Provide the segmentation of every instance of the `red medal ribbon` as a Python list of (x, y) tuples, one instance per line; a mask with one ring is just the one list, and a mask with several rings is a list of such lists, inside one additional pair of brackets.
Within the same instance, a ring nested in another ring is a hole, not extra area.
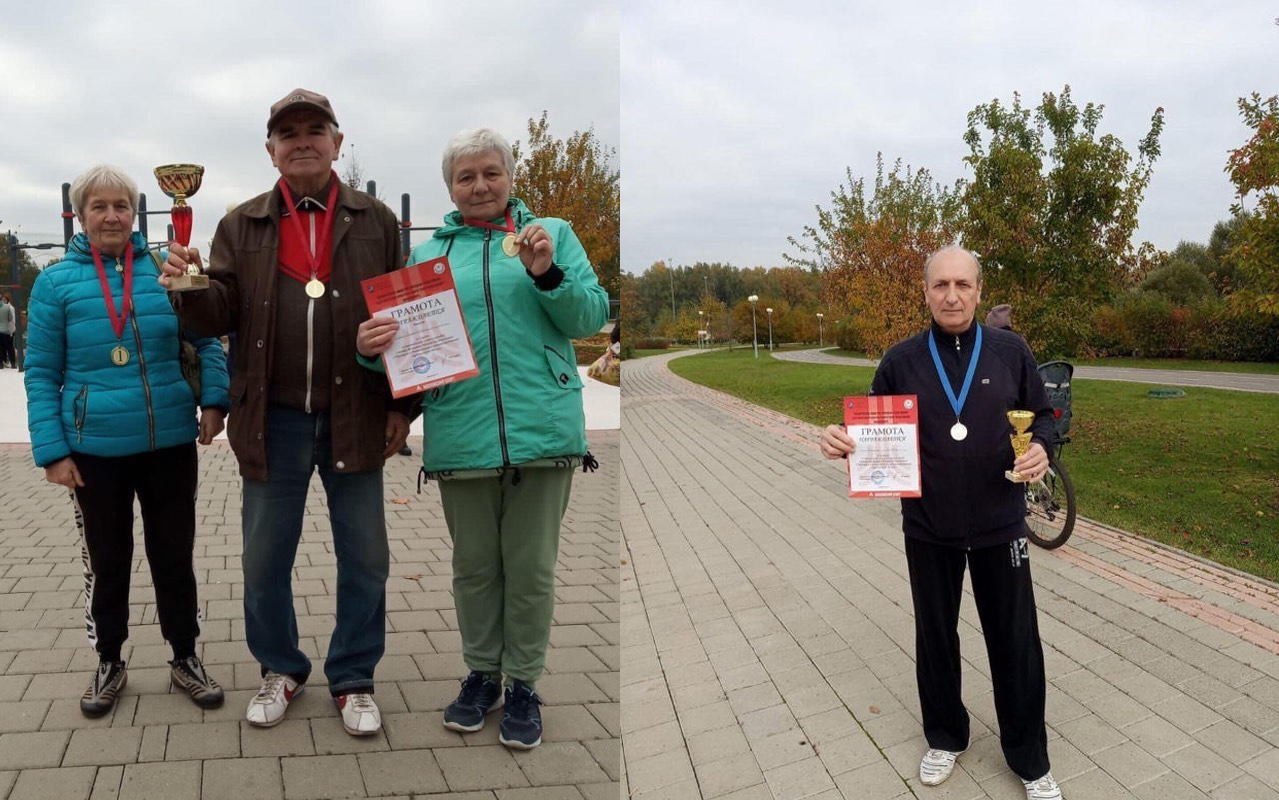
[(131, 310), (131, 294), (133, 270), (133, 252), (131, 243), (126, 243), (125, 263), (123, 273), (123, 293), (120, 313), (117, 317), (116, 309), (105, 269), (100, 252), (96, 247), (91, 247), (91, 251), (100, 282), (108, 315), (116, 337), (121, 338), (123, 334), (126, 320)]
[(516, 229), (509, 206), (505, 211), (505, 225), (500, 225), (479, 219), (467, 218), (462, 219), (464, 225), (479, 227), (493, 230), (497, 230), (509, 233), (515, 233)]
[[(280, 266), (285, 273), (304, 283), (315, 278), (327, 285), (331, 272), (331, 260), (326, 263), (322, 255), (327, 253), (331, 237), (333, 212), (338, 192), (338, 180), (335, 173), (331, 173), (330, 188), (326, 205), (320, 224), (321, 228), (320, 237), (313, 252), (309, 247), (303, 247), (310, 269), (310, 275), (300, 274), (281, 260)], [(286, 181), (282, 176), (278, 184), (289, 212), (288, 216), (300, 242), (307, 243), (307, 239), (298, 216), (300, 212), (296, 208)]]

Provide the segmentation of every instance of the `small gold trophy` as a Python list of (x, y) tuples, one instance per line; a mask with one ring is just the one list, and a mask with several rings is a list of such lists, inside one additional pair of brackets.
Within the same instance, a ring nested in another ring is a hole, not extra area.
[[(185, 201), (187, 197), (193, 196), (201, 186), (204, 166), (195, 164), (171, 164), (155, 167), (154, 173), (163, 192), (175, 201), (171, 211), (175, 241), (185, 247), (189, 245), (192, 228), (192, 211)], [(209, 280), (195, 264), (189, 264), (186, 276), (172, 276), (168, 287), (170, 291), (189, 291), (209, 288)]]
[[(1035, 417), (1034, 412), (1023, 410), (1012, 410), (1007, 412), (1009, 422), (1016, 432), (1010, 438), (1015, 458), (1019, 458), (1027, 452), (1031, 442), (1032, 437), (1028, 430)], [(1014, 470), (1006, 470), (1005, 475), (1007, 480), (1018, 483), (1029, 482), (1031, 478)]]

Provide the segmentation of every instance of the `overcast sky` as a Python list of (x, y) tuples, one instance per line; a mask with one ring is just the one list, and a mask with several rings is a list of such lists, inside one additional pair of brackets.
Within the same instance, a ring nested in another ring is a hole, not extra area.
[(966, 114), (978, 104), (997, 98), (1009, 105), (1016, 90), (1029, 107), (1069, 83), (1076, 103), (1105, 103), (1101, 133), (1116, 134), (1133, 155), (1157, 106), (1167, 112), (1161, 152), (1141, 208), (1139, 237), (1169, 250), (1181, 239), (1206, 241), (1215, 222), (1228, 216), (1233, 190), (1224, 170), (1228, 150), (1240, 146), (1249, 135), (1238, 114), (1237, 99), (1256, 91), (1266, 96), (1279, 92), (1279, 5), (1272, 0), (1219, 3), (1143, 0), (1043, 4), (1020, 2), (743, 2), (664, 0), (626, 4), (622, 11), (623, 268), (638, 273), (668, 256), (677, 264), (723, 261), (740, 267), (782, 265), (788, 236), (798, 236), (845, 177), (845, 167), (873, 182), (876, 152), (931, 171), (944, 185), (964, 176)]
[[(603, 145), (619, 146), (618, 4), (614, 2), (350, 2), (323, 0), (284, 4), (227, 0), (214, 3), (130, 2), (7, 3), (0, 35), (0, 230), (13, 229), (25, 242), (62, 241), (60, 186), (94, 163), (117, 163), (137, 181), (153, 210), (170, 207), (150, 172), (157, 164), (194, 161), (207, 167), (203, 186), (192, 201), (196, 243), (208, 241), (225, 208), (268, 189), (278, 177), (263, 146), (269, 106), (299, 85), (329, 96), (345, 136), (344, 153), (353, 153), (386, 202), (399, 214), (401, 193), (411, 193), (414, 224), (436, 224), (451, 207), (440, 173), (442, 147), (458, 129), (491, 125), (512, 140), (527, 140), (527, 120), (548, 110), (552, 135), (561, 138), (593, 126)], [(151, 218), (152, 239), (162, 238), (167, 216)]]

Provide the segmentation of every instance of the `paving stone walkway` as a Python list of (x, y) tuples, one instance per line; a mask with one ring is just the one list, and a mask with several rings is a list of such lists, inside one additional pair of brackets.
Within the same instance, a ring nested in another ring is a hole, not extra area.
[(200, 645), (205, 664), (227, 690), (227, 703), (219, 710), (202, 711), (169, 688), (166, 658), (138, 528), (128, 641), (129, 683), (114, 712), (99, 720), (86, 719), (77, 707), (96, 660), (85, 639), (80, 553), (66, 491), (45, 483), (26, 445), (0, 445), (0, 726), (0, 798), (7, 800), (234, 800), (241, 798), (293, 800), (382, 797), (476, 800), (616, 800), (620, 775), (618, 544), (618, 431), (588, 433), (602, 469), (577, 476), (561, 542), (556, 608), (546, 675), (537, 687), (544, 700), (545, 744), (529, 753), (513, 753), (497, 743), (496, 723), (464, 738), (441, 727), (441, 709), (455, 695), (464, 669), (450, 589), (451, 546), (433, 483), (416, 493), (417, 458), (397, 457), (387, 466), (386, 491), (391, 552), (387, 652), (378, 669), (376, 696), (385, 718), (383, 733), (360, 739), (346, 735), (323, 682), (322, 659), (334, 620), (334, 561), (318, 478), (313, 485), (293, 582), (302, 645), (315, 661), (313, 680), (278, 727), (262, 731), (243, 722), (244, 708), (259, 684), (258, 669), (243, 640), (239, 482), (233, 456), (224, 441), (202, 449), (195, 563), (205, 623)]
[[(939, 788), (922, 787), (916, 775), (924, 744), (915, 689), (913, 627), (897, 501), (850, 501), (842, 464), (823, 460), (816, 450), (817, 428), (675, 378), (661, 356), (625, 362), (623, 370), (622, 475), (622, 722), (625, 795), (644, 800), (663, 798), (922, 800), (1015, 800), (1026, 795), (1000, 753), (987, 662), (975, 608), (967, 597), (961, 615), (965, 701), (973, 716), (973, 740), (953, 777)], [(1049, 756), (1068, 800), (1275, 800), (1279, 791), (1279, 587), (1085, 521), (1064, 549), (1031, 552), (1048, 670)]]

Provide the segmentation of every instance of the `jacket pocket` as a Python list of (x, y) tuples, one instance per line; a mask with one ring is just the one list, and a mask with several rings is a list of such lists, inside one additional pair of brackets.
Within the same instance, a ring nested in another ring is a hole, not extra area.
[(82, 433), (87, 415), (87, 404), (89, 389), (89, 385), (83, 385), (73, 401), (73, 418), (77, 439), (77, 443), (82, 443)]
[(563, 389), (581, 389), (583, 384), (575, 363), (555, 349), (548, 345), (544, 345), (544, 350), (549, 370), (556, 385)]

